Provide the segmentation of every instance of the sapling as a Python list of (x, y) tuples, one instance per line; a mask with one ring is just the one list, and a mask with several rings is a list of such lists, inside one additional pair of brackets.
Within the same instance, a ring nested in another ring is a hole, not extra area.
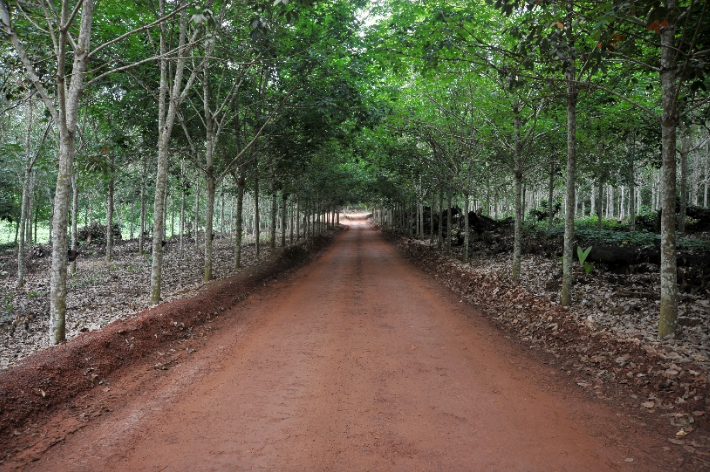
[(586, 262), (586, 260), (591, 251), (593, 246), (591, 246), (583, 250), (581, 246), (577, 246), (577, 253), (580, 264), (584, 269), (586, 276), (593, 270), (594, 264), (593, 262)]

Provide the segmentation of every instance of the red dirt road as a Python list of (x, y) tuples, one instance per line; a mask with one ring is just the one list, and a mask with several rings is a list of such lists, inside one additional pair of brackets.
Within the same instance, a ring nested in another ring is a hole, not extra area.
[[(303, 471), (399, 470), (404, 471), (561, 471), (670, 470), (654, 460), (664, 442), (648, 433), (646, 425), (581, 396), (568, 377), (530, 357), (529, 353), (490, 326), (476, 310), (461, 303), (431, 278), (416, 270), (364, 222), (354, 222), (321, 258), (254, 295), (220, 320), (219, 329), (200, 350), (165, 372), (148, 370), (113, 380), (105, 395), (114, 395), (113, 408), (51, 448), (26, 470), (137, 471), (227, 471), (250, 470)], [(62, 423), (49, 422), (54, 428), (77, 429)], [(63, 412), (63, 422), (71, 420), (71, 413)]]

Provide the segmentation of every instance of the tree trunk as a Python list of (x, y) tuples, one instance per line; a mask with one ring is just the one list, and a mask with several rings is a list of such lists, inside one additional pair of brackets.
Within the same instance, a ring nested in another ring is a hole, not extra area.
[(439, 193), (439, 214), (438, 237), (438, 248), (441, 249), (443, 245), (443, 232), (444, 210), (444, 191), (442, 186)]
[[(188, 54), (180, 54), (174, 65), (174, 77), (168, 77), (168, 66), (169, 58), (165, 57), (168, 48), (164, 23), (161, 24), (160, 51), (163, 57), (160, 62), (159, 118), (158, 123), (158, 161), (154, 202), (151, 280), (151, 303), (157, 303), (161, 298), (162, 250), (162, 242), (164, 238), (165, 208), (165, 198), (167, 190), (168, 172), (168, 158), (171, 135), (178, 109), (197, 72), (193, 71), (191, 78), (183, 87), (183, 80), (184, 70)], [(186, 49), (187, 37), (187, 11), (183, 9), (180, 15), (179, 48)], [(160, 0), (161, 15), (165, 14), (165, 0)]]
[(112, 253), (114, 244), (113, 225), (114, 201), (114, 189), (115, 183), (113, 170), (111, 169), (111, 175), (109, 179), (106, 206), (106, 234), (105, 261), (110, 262), (112, 258)]
[[(561, 302), (562, 306), (570, 306), (572, 302), (572, 279), (574, 235), (574, 212), (576, 177), (576, 146), (577, 142), (576, 131), (577, 124), (576, 111), (578, 96), (575, 83), (576, 75), (576, 57), (570, 56), (565, 73), (567, 85), (567, 155), (566, 196), (565, 226), (563, 256), (563, 268)], [(567, 20), (568, 45), (571, 52), (574, 48), (574, 40), (572, 33), (573, 1), (567, 0)]]
[[(662, 116), (661, 120), (662, 140), (662, 176), (663, 182), (662, 193), (661, 236), (661, 300), (658, 333), (661, 338), (676, 332), (678, 313), (678, 291), (677, 276), (675, 215), (676, 191), (676, 129), (677, 125), (676, 76), (675, 22), (673, 18), (666, 27), (661, 29), (661, 70)], [(667, 11), (675, 16), (676, 0), (665, 0)]]
[(636, 219), (636, 208), (637, 204), (636, 199), (635, 171), (634, 161), (635, 157), (633, 150), (635, 147), (635, 141), (632, 145), (632, 152), (630, 157), (629, 166), (629, 207), (630, 227), (631, 231), (635, 231)]
[(548, 188), (548, 211), (549, 215), (548, 220), (548, 227), (552, 229), (554, 218), (554, 207), (553, 203), (554, 193), (554, 188), (555, 166), (553, 161), (550, 167), (549, 175)]
[(290, 205), (290, 218), (289, 227), (290, 231), (289, 244), (292, 245), (294, 244), (294, 226), (295, 220), (294, 222), (295, 214), (294, 216), (295, 203), (292, 199)]
[(704, 188), (703, 205), (706, 209), (709, 205), (709, 201), (710, 179), (710, 141), (706, 145), (705, 161), (704, 170)]
[(603, 193), (604, 183), (601, 174), (601, 170), (598, 178), (597, 187), (597, 193), (598, 191), (597, 198), (598, 202), (597, 215), (597, 225), (600, 230), (602, 228), (603, 216)]
[(282, 192), (281, 218), (281, 246), (286, 248), (287, 217), (287, 194), (284, 192)]
[(300, 193), (299, 195), (298, 193), (296, 202), (295, 221), (295, 226), (296, 238), (297, 242), (301, 238), (300, 231)]
[(30, 176), (28, 188), (28, 199), (26, 216), (25, 221), (26, 228), (25, 233), (25, 238), (26, 244), (31, 246), (33, 243), (33, 214), (35, 211), (35, 175), (34, 171), (30, 171)]
[(25, 282), (24, 278), (25, 272), (25, 234), (27, 215), (27, 211), (29, 196), (29, 192), (31, 169), (26, 165), (24, 175), (22, 189), (20, 217), (18, 228), (19, 228), (18, 248), (17, 259), (17, 278), (16, 287), (23, 287)]
[[(79, 203), (79, 191), (76, 172), (72, 177), (72, 189), (73, 187), (72, 201), (71, 236), (71, 251), (78, 251), (78, 225)], [(76, 258), (70, 264), (69, 273), (73, 275), (76, 271)]]
[(467, 265), (469, 262), (469, 249), (470, 227), (470, 221), (468, 216), (469, 212), (469, 195), (466, 191), (464, 194), (464, 208), (465, 230), (464, 241), (463, 262)]
[(179, 246), (179, 257), (182, 258), (184, 253), (184, 241), (185, 219), (185, 212), (186, 194), (186, 190), (183, 182), (181, 195), (180, 218), (180, 223)]
[(240, 167), (239, 177), (235, 179), (237, 182), (237, 202), (235, 226), (235, 245), (234, 249), (235, 251), (234, 266), (235, 270), (241, 268), (242, 248), (243, 220), (243, 207), (246, 179), (246, 165), (242, 164)]
[[(55, 196), (54, 201), (52, 255), (50, 286), (50, 315), (49, 319), (50, 341), (55, 344), (65, 341), (66, 305), (67, 289), (66, 285), (67, 267), (67, 219), (70, 181), (73, 174), (73, 163), (75, 152), (75, 142), (80, 98), (83, 90), (83, 77), (87, 68), (94, 0), (84, 0), (81, 15), (81, 22), (71, 75), (71, 83), (67, 88), (65, 68), (67, 32), (63, 32), (60, 41), (60, 62), (57, 75), (57, 86), (59, 98), (59, 108), (57, 127), (59, 131), (59, 157)], [(68, 20), (70, 13), (67, 3), (62, 8), (63, 22)]]
[(212, 269), (213, 259), (213, 228), (214, 212), (216, 189), (216, 185), (213, 172), (213, 168), (210, 164), (207, 171), (206, 181), (207, 187), (205, 225), (205, 250), (204, 273), (203, 282), (209, 282), (213, 277)]
[(220, 214), (220, 231), (221, 235), (224, 235), (225, 231), (225, 200), (224, 185), (224, 181), (221, 186), (221, 191)]
[(450, 191), (447, 196), (448, 197), (447, 204), (448, 208), (447, 213), (447, 222), (446, 241), (445, 254), (448, 256), (451, 252), (451, 240), (452, 212), (452, 196)]
[(277, 222), (278, 204), (278, 195), (276, 189), (272, 188), (271, 208), (271, 212), (270, 225), (271, 225), (270, 232), (270, 248), (272, 252), (275, 248), (276, 244)]
[(515, 145), (514, 152), (514, 195), (515, 203), (514, 240), (512, 268), (512, 277), (515, 282), (520, 281), (521, 269), (521, 249), (523, 214), (523, 197), (522, 193), (523, 179), (521, 164), (522, 154), (522, 142), (520, 138), (521, 123), (520, 112), (517, 106), (513, 108), (514, 118)]
[(258, 175), (255, 179), (254, 204), (254, 220), (255, 240), (256, 258), (258, 259), (260, 256), (260, 226), (259, 203), (259, 178)]
[(681, 141), (679, 153), (680, 157), (680, 169), (681, 173), (680, 178), (680, 205), (678, 219), (678, 232), (681, 234), (685, 233), (688, 195), (688, 154), (690, 153), (691, 141), (690, 129), (686, 128), (681, 135)]
[(199, 232), (200, 227), (199, 222), (200, 224), (199, 217), (199, 210), (200, 192), (199, 181), (195, 186), (195, 203), (194, 212), (193, 219), (194, 217), (195, 235), (195, 245), (196, 251), (199, 251)]
[(146, 226), (146, 208), (145, 199), (146, 195), (147, 167), (147, 161), (143, 160), (143, 168), (141, 184), (140, 201), (140, 229), (138, 251), (140, 255), (144, 253), (145, 236)]

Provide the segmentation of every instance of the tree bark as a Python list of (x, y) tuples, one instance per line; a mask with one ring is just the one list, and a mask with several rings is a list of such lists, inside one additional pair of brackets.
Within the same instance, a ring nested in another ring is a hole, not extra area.
[(574, 213), (576, 178), (576, 146), (577, 142), (576, 131), (577, 124), (576, 113), (578, 94), (575, 83), (576, 75), (576, 57), (574, 57), (574, 39), (572, 34), (573, 0), (567, 0), (567, 12), (566, 25), (568, 37), (568, 47), (570, 55), (565, 73), (567, 85), (567, 145), (566, 196), (565, 226), (563, 256), (563, 271), (562, 282), (561, 305), (568, 306), (572, 304), (572, 279), (574, 235)]
[(468, 265), (469, 261), (469, 251), (470, 229), (470, 221), (468, 216), (469, 212), (469, 201), (470, 195), (466, 192), (464, 192), (464, 208), (465, 230), (464, 241), (463, 262)]
[(113, 165), (114, 165), (114, 158), (112, 154), (109, 172), (110, 174), (108, 183), (106, 207), (106, 248), (105, 261), (110, 262), (112, 258), (112, 253), (114, 244), (113, 225), (114, 201), (114, 195), (115, 181)]
[(243, 218), (243, 207), (246, 179), (246, 165), (242, 164), (240, 167), (239, 176), (235, 179), (237, 182), (237, 203), (235, 223), (235, 247), (234, 268), (237, 269), (241, 268), (242, 250)]
[[(168, 59), (165, 55), (168, 47), (164, 23), (161, 23), (160, 48), (162, 58), (160, 62), (160, 75), (158, 137), (158, 161), (154, 202), (151, 277), (151, 303), (158, 303), (161, 298), (162, 257), (162, 242), (164, 238), (165, 204), (165, 196), (167, 191), (168, 171), (168, 158), (171, 135), (178, 109), (198, 71), (194, 69), (189, 80), (183, 86), (183, 78), (187, 54), (180, 54), (175, 64), (173, 77), (168, 77)], [(187, 50), (187, 10), (182, 10), (180, 14), (179, 49)], [(162, 16), (165, 12), (165, 0), (160, 0), (160, 10)], [(182, 2), (178, 2), (175, 6), (181, 6)]]
[(288, 195), (284, 192), (282, 192), (281, 218), (281, 246), (286, 248), (287, 217), (287, 201)]
[[(276, 189), (272, 187), (270, 225), (271, 225), (270, 232), (270, 248), (272, 252), (275, 249), (276, 245), (277, 221), (278, 207), (278, 195)], [(272, 185), (276, 185), (272, 183)]]
[(688, 154), (690, 153), (691, 141), (690, 129), (686, 127), (682, 132), (680, 142), (681, 140), (680, 147), (678, 154), (680, 155), (680, 169), (681, 173), (680, 178), (680, 200), (678, 220), (678, 232), (681, 234), (685, 233), (686, 225), (687, 206), (688, 198)]
[(451, 251), (451, 240), (452, 212), (452, 196), (450, 190), (447, 196), (448, 197), (447, 204), (448, 208), (447, 213), (447, 221), (446, 242), (445, 253), (448, 257)]
[(444, 191), (442, 186), (439, 193), (439, 214), (438, 237), (438, 248), (441, 249), (443, 244), (443, 232), (444, 210)]
[(258, 174), (255, 179), (254, 204), (254, 225), (256, 257), (258, 259), (260, 256), (260, 226), (259, 203), (259, 179)]
[(146, 208), (145, 199), (146, 195), (147, 167), (147, 161), (143, 160), (143, 165), (141, 182), (140, 203), (140, 231), (138, 245), (138, 251), (140, 255), (144, 253), (145, 236), (146, 226)]
[[(79, 202), (79, 191), (76, 172), (72, 176), (72, 207), (71, 230), (71, 251), (78, 251), (78, 224)], [(70, 264), (69, 273), (73, 275), (76, 271), (76, 258)]]
[(555, 166), (553, 161), (550, 167), (549, 175), (548, 190), (548, 211), (549, 215), (548, 220), (548, 227), (552, 229), (554, 218), (554, 206), (553, 202), (554, 194), (554, 186)]
[(514, 119), (514, 130), (515, 134), (514, 139), (514, 189), (515, 209), (514, 238), (512, 268), (512, 279), (516, 282), (520, 280), (521, 270), (521, 242), (522, 238), (523, 210), (522, 193), (523, 179), (521, 159), (522, 159), (522, 143), (520, 135), (521, 127), (520, 109), (516, 105), (513, 109)]
[[(677, 89), (675, 35), (675, 18), (671, 18), (668, 26), (661, 29), (661, 73), (662, 115), (661, 120), (662, 142), (662, 176), (663, 182), (662, 193), (661, 236), (661, 297), (658, 334), (661, 338), (676, 332), (678, 313), (678, 295), (676, 249), (676, 212), (676, 144), (677, 108), (676, 95)], [(676, 0), (665, 0), (665, 6), (671, 15), (675, 15)]]
[(295, 219), (295, 223), (296, 241), (300, 240), (301, 239), (300, 230), (300, 204), (301, 198), (299, 193), (297, 196), (296, 204)]
[(31, 169), (27, 166), (25, 168), (22, 189), (20, 217), (18, 226), (19, 230), (17, 262), (17, 278), (16, 287), (23, 287), (25, 282), (24, 278), (25, 272), (25, 232), (27, 216), (27, 210), (29, 197)]

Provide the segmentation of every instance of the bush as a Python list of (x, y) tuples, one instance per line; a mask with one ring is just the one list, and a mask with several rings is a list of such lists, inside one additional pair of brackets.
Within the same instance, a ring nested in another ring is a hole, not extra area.
[[(87, 244), (93, 242), (105, 244), (106, 226), (98, 222), (94, 222), (90, 225), (79, 229), (78, 234), (78, 240)], [(121, 228), (118, 223), (114, 223), (113, 228), (113, 232), (114, 240), (117, 241), (122, 239)]]

